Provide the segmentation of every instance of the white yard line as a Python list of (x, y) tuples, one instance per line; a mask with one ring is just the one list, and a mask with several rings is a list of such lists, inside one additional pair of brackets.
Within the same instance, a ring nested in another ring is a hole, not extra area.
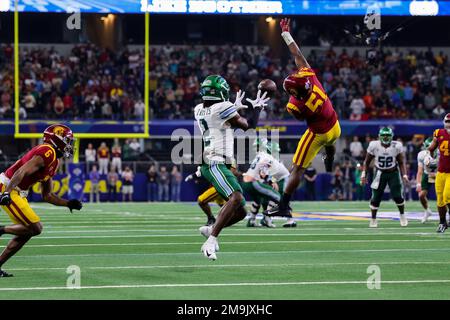
[[(330, 236), (376, 236), (380, 235), (417, 236), (429, 235), (438, 236), (435, 232), (425, 233), (426, 232), (419, 233), (415, 232), (411, 233), (399, 233), (397, 232), (387, 233), (375, 232), (371, 234), (369, 230), (367, 233), (319, 233), (291, 234), (269, 233), (262, 233), (258, 234), (254, 233), (227, 233), (221, 234), (221, 237), (237, 236), (248, 237), (294, 237), (323, 236), (329, 237)], [(111, 238), (154, 238), (179, 237), (199, 237), (199, 234), (188, 234), (184, 235), (176, 234), (164, 234), (158, 235), (150, 234), (143, 234), (139, 235), (102, 235), (76, 236), (77, 239), (88, 239)], [(73, 239), (73, 236), (39, 236), (34, 238), (34, 240), (57, 239)]]
[[(383, 252), (387, 253), (408, 252), (433, 252), (433, 251), (441, 253), (450, 251), (450, 248), (393, 248), (391, 249), (355, 249), (347, 250), (343, 249), (337, 250), (293, 250), (267, 251), (227, 251), (219, 252), (219, 255), (262, 255), (266, 256), (270, 255), (287, 254), (294, 254), (307, 253), (311, 254), (334, 253), (364, 253)], [(110, 256), (115, 258), (129, 256), (166, 256), (201, 256), (201, 252), (159, 252), (157, 253), (107, 253), (85, 254), (33, 254), (27, 255), (21, 254), (13, 258), (16, 259), (26, 259), (59, 258), (88, 257), (92, 257), (97, 258), (101, 256), (104, 257)]]
[[(129, 266), (89, 266), (85, 267), (81, 266), (81, 269), (86, 270), (110, 270), (133, 269), (160, 269), (205, 268), (260, 268), (283, 267), (294, 267), (303, 266), (305, 267), (328, 266), (369, 265), (446, 265), (450, 264), (450, 261), (414, 261), (392, 262), (394, 261), (386, 262), (375, 262), (371, 261), (369, 262), (341, 262), (319, 263), (295, 263), (273, 264), (232, 264), (224, 265), (216, 264), (194, 265), (149, 265), (141, 266), (143, 265)], [(8, 268), (8, 271), (36, 271), (59, 270), (67, 270), (67, 267), (36, 267), (34, 268)]]
[[(436, 242), (447, 241), (447, 239), (425, 239), (403, 240), (396, 239), (386, 240), (380, 240), (375, 240), (291, 240), (269, 241), (224, 241), (219, 244), (230, 244), (234, 245), (241, 244), (283, 244), (306, 243), (361, 243), (384, 242)], [(27, 245), (27, 248), (36, 247), (34, 248), (56, 247), (54, 248), (63, 247), (97, 247), (120, 246), (149, 246), (194, 245), (201, 245), (203, 241), (197, 242), (168, 242), (160, 243), (162, 242), (142, 243), (106, 243), (102, 244), (98, 243), (82, 244), (55, 244), (33, 245)]]
[[(134, 285), (130, 284), (118, 285), (80, 286), (80, 288), (58, 287), (34, 287), (0, 288), (0, 291), (37, 291), (60, 290), (105, 289), (121, 289), (130, 288), (134, 289), (143, 288), (172, 288), (195, 287), (227, 287), (242, 286), (246, 287), (251, 286), (292, 286), (315, 285), (341, 285), (356, 284), (367, 285), (367, 281), (304, 281), (300, 282), (252, 282), (230, 283), (208, 283), (164, 284), (144, 284)], [(450, 283), (450, 279), (430, 279), (428, 280), (386, 280), (382, 281), (382, 285), (391, 284), (423, 284), (436, 283), (441, 284), (446, 283)]]

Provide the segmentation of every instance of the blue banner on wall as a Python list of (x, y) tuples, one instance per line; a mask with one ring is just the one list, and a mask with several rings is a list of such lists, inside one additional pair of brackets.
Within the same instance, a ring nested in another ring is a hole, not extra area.
[[(315, 15), (365, 15), (369, 7), (377, 6), (382, 15), (450, 15), (450, 3), (446, 0), (315, 0), (67, 0), (53, 1), (31, 0), (19, 0), (18, 10), (22, 12), (75, 12), (118, 13), (140, 13), (148, 11), (152, 13), (197, 14), (262, 14)], [(6, 1), (1, 0), (0, 5), (0, 11), (12, 11), (14, 7), (14, 0)]]
[(84, 182), (84, 165), (79, 163), (78, 164), (70, 163), (69, 166), (69, 197), (72, 199), (77, 199), (79, 200), (83, 198), (83, 191), (85, 183)]
[[(442, 127), (442, 121), (421, 120), (385, 120), (363, 121), (354, 121), (342, 120), (340, 122), (343, 136), (350, 136), (354, 135), (363, 136), (367, 134), (373, 135), (377, 135), (381, 126), (389, 126), (393, 128), (397, 136), (411, 136), (415, 134), (420, 134), (431, 135), (435, 129)], [(113, 133), (117, 132), (126, 133), (132, 133), (143, 132), (142, 123), (137, 121), (121, 122), (107, 121), (109, 122), (83, 121), (65, 122), (71, 127), (74, 133)], [(149, 122), (149, 131), (151, 137), (170, 137), (175, 131), (180, 134), (193, 134), (201, 136), (196, 123), (192, 120), (153, 120)], [(307, 128), (305, 122), (300, 122), (292, 120), (278, 121), (261, 121), (257, 129), (260, 130), (264, 129), (269, 132), (272, 130), (278, 130), (280, 136), (292, 136), (299, 137)], [(39, 121), (28, 121), (20, 124), (20, 133), (42, 133), (48, 125), (52, 124), (55, 122)], [(14, 135), (14, 122), (11, 120), (0, 121), (0, 135)]]

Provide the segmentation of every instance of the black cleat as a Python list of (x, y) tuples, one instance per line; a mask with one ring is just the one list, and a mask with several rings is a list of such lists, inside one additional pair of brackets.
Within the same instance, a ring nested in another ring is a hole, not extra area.
[(216, 221), (217, 220), (213, 217), (209, 217), (211, 218), (208, 218), (207, 223), (204, 225), (209, 226), (210, 226), (214, 224)]
[(444, 233), (447, 228), (448, 228), (447, 224), (441, 224), (443, 223), (439, 224), (437, 229), (436, 232), (439, 233)]
[(334, 157), (330, 157), (325, 154), (325, 155), (322, 156), (322, 160), (324, 161), (325, 168), (327, 173), (328, 171), (330, 174), (333, 170)]
[(291, 213), (292, 211), (291, 207), (289, 206), (286, 208), (280, 208), (280, 206), (278, 204), (270, 209), (264, 211), (263, 214), (271, 217), (274, 216), (288, 217), (292, 217)]
[(0, 277), (13, 277), (13, 274), (8, 273), (0, 269)]
[(290, 219), (285, 223), (283, 225), (284, 228), (288, 228), (297, 227), (297, 224), (295, 220), (291, 218), (292, 219)]

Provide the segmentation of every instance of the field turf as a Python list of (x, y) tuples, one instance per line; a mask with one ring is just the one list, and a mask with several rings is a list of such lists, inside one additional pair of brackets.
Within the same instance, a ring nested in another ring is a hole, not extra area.
[[(435, 234), (436, 220), (424, 225), (413, 219), (407, 228), (401, 228), (399, 222), (391, 219), (381, 220), (378, 229), (368, 229), (368, 220), (361, 218), (346, 220), (300, 220), (297, 228), (285, 229), (281, 227), (283, 220), (276, 220), (276, 229), (246, 228), (245, 221), (223, 231), (217, 261), (209, 261), (201, 255), (200, 248), (204, 240), (197, 231), (206, 220), (197, 205), (176, 203), (107, 203), (102, 204), (86, 204), (81, 212), (70, 214), (68, 210), (41, 204), (33, 205), (45, 225), (43, 234), (31, 240), (22, 251), (4, 266), (5, 270), (15, 274), (13, 278), (0, 278), (0, 299), (448, 299), (450, 287), (450, 258), (449, 233)], [(294, 212), (338, 212), (367, 211), (369, 205), (365, 202), (298, 202), (294, 204)], [(81, 289), (67, 289), (68, 267), (75, 265), (81, 269)], [(367, 285), (368, 269), (372, 265), (380, 267), (382, 288), (370, 290)], [(421, 211), (418, 203), (407, 203), (407, 211)], [(382, 210), (395, 211), (394, 203), (382, 203)], [(2, 211), (0, 224), (9, 223), (7, 215)], [(3, 247), (10, 236), (2, 236), (0, 242)]]

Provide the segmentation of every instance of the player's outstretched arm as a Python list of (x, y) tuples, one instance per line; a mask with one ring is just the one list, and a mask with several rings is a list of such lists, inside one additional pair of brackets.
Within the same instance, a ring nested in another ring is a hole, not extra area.
[[(248, 108), (250, 112), (250, 117), (247, 119), (242, 117), (238, 114), (232, 118), (228, 120), (228, 122), (232, 128), (239, 128), (245, 131), (249, 129), (255, 129), (259, 119), (260, 112), (267, 104), (267, 102), (271, 99), (267, 97), (267, 92), (262, 93), (261, 90), (258, 90), (257, 96), (254, 100), (246, 98), (246, 101), (252, 106)], [(242, 105), (241, 100), (243, 99), (243, 95), (238, 95), (239, 99), (239, 103), (235, 101), (235, 105), (239, 106)], [(240, 108), (247, 108), (247, 106), (243, 105), (245, 106)]]
[(82, 206), (82, 204), (79, 200), (75, 199), (67, 200), (59, 197), (52, 193), (52, 179), (48, 179), (47, 181), (43, 182), (42, 183), (42, 196), (44, 201), (48, 203), (52, 204), (56, 206), (61, 206), (68, 207), (72, 213), (72, 210), (81, 210)]
[(370, 164), (374, 158), (374, 157), (372, 154), (368, 153), (367, 152), (366, 157), (363, 163), (361, 177), (361, 185), (363, 185), (367, 184), (367, 174), (366, 172), (369, 167)]
[(286, 18), (285, 18), (280, 21), (280, 26), (282, 30), (281, 36), (282, 36), (295, 60), (295, 62), (298, 68), (310, 68), (310, 66), (290, 33), (290, 19)]

